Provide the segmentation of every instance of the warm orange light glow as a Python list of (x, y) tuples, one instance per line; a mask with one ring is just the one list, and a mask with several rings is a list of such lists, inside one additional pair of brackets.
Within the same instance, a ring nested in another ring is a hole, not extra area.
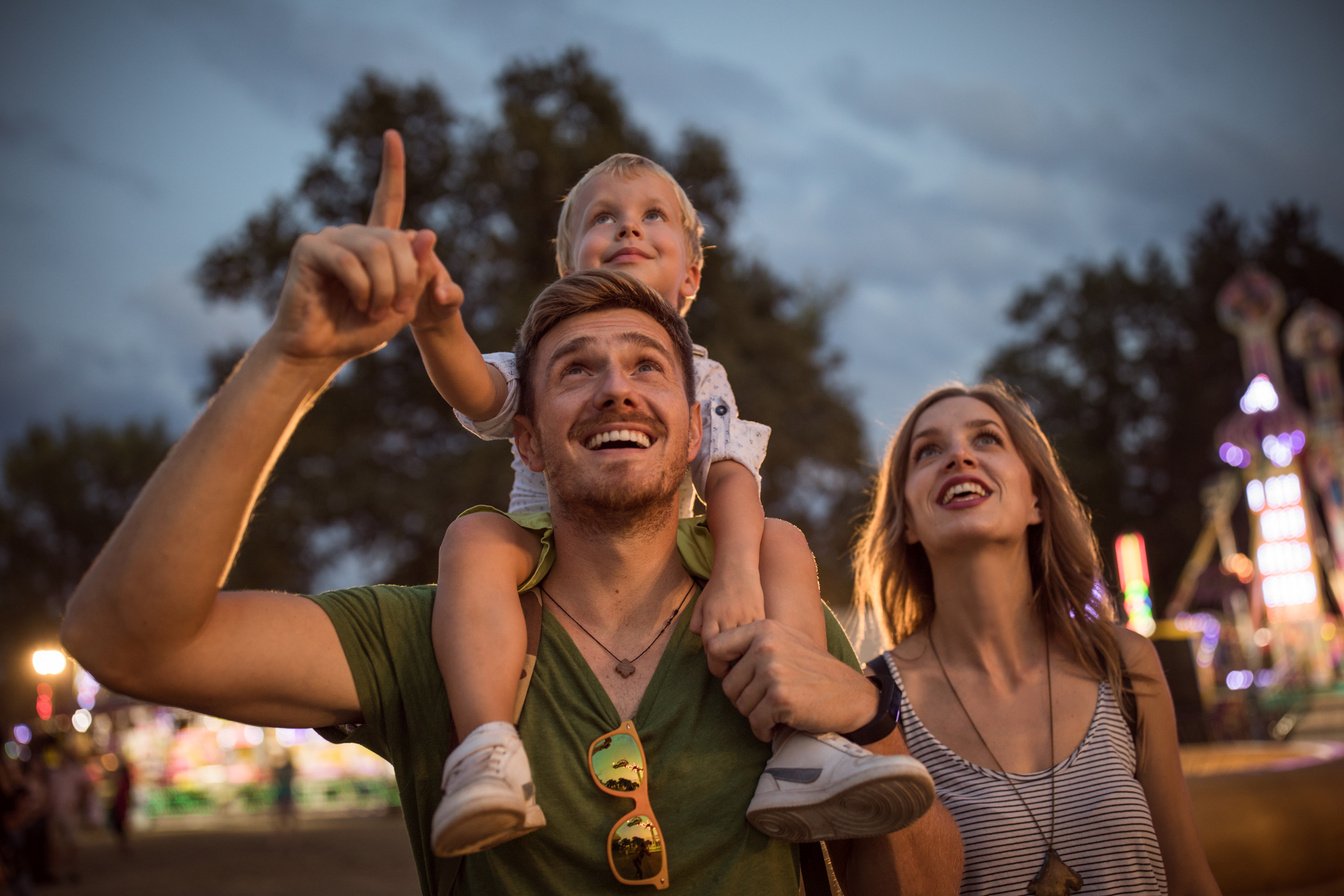
[(34, 651), (32, 655), (32, 665), (37, 674), (43, 676), (51, 676), (60, 675), (67, 668), (67, 660), (63, 651), (51, 648), (42, 648)]

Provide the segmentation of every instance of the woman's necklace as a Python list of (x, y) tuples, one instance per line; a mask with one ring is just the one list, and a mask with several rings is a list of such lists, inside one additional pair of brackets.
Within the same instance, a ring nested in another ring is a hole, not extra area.
[(616, 661), (615, 670), (622, 678), (628, 678), (636, 672), (635, 663), (650, 650), (680, 613), (696, 585), (693, 578), (690, 585), (679, 603), (646, 647), (630, 659), (624, 659), (618, 656), (605, 645), (563, 607), (542, 585), (538, 585), (539, 591), (595, 643)]
[(1052, 682), (1048, 636), (1046, 643), (1047, 688), (1050, 743), (1050, 770), (1049, 774), (1051, 803), (1050, 817), (1051, 835), (1047, 836), (1009, 774), (994, 754), (969, 712), (948, 674), (939, 654), (930, 628), (928, 632), (929, 643), (938, 666), (955, 699), (987, 753), (1005, 778), (1047, 846), (1047, 851), (1041, 868), (1026, 892), (1040, 896), (1065, 896), (1082, 888), (1082, 878), (1059, 857), (1052, 844), (1055, 822), (1054, 739)]

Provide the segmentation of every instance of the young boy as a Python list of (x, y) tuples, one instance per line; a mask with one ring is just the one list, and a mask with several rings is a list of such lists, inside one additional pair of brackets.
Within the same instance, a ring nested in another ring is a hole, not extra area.
[[(523, 615), (515, 593), (535, 569), (541, 548), (535, 532), (501, 514), (468, 512), (449, 526), (440, 551), (439, 587), (433, 621), (434, 645), (460, 743), (444, 764), (444, 796), (433, 819), (434, 850), (441, 855), (460, 855), (485, 849), (544, 825), (523, 746), (513, 725), (515, 696), (526, 648)], [(707, 524), (716, 541), (713, 572), (694, 608), (691, 626), (704, 637), (764, 617), (778, 620), (824, 645), (824, 623), (812, 557), (796, 528), (763, 517), (758, 478), (770, 428), (741, 419), (724, 370), (696, 346), (694, 376), (703, 425), (702, 447), (681, 490), (681, 516), (691, 516), (696, 493), (704, 498)], [(698, 292), (703, 262), (701, 221), (681, 186), (659, 165), (635, 154), (617, 154), (588, 171), (565, 197), (557, 227), (556, 256), (561, 275), (596, 267), (622, 271), (645, 282), (684, 316)], [(932, 798), (932, 785), (924, 768), (908, 756), (877, 757), (836, 735), (813, 736), (788, 731), (775, 739), (775, 750), (746, 817), (765, 833), (794, 840), (865, 836), (894, 830), (917, 818)], [(510, 438), (518, 403), (517, 377), (511, 353), (482, 356), (462, 324), (459, 292), (416, 320), (414, 333), (430, 378), (467, 428), (485, 438)], [(522, 462), (515, 448), (510, 513), (550, 510), (544, 476)], [(590, 632), (594, 621), (573, 620), (616, 664), (616, 672), (628, 677), (640, 660), (639, 644), (622, 657)], [(541, 591), (549, 604), (568, 616), (563, 602)], [(645, 650), (654, 645), (676, 616), (675, 612)], [(608, 437), (637, 438), (639, 433), (617, 433)]]

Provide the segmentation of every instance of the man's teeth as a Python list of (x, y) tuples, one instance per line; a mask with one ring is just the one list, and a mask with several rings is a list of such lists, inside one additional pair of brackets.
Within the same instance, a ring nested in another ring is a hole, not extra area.
[(978, 496), (983, 497), (987, 495), (987, 491), (982, 486), (977, 483), (971, 482), (963, 482), (953, 486), (944, 493), (941, 504), (947, 504), (961, 497), (970, 496)]
[(587, 449), (595, 449), (610, 443), (629, 443), (642, 448), (648, 448), (652, 444), (650, 439), (644, 432), (629, 430), (604, 431), (589, 438), (585, 444)]

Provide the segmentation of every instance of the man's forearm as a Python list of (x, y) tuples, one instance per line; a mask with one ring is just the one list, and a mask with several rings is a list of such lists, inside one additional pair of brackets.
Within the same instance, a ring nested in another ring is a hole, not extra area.
[(99, 677), (114, 687), (138, 666), (148, 651), (164, 652), (191, 639), (206, 622), (235, 555), (251, 511), (276, 460), (301, 417), (330, 380), (339, 365), (329, 361), (294, 363), (263, 339), (246, 356), (194, 424), (159, 467), (75, 591), (67, 607), (63, 636), (70, 650)]

